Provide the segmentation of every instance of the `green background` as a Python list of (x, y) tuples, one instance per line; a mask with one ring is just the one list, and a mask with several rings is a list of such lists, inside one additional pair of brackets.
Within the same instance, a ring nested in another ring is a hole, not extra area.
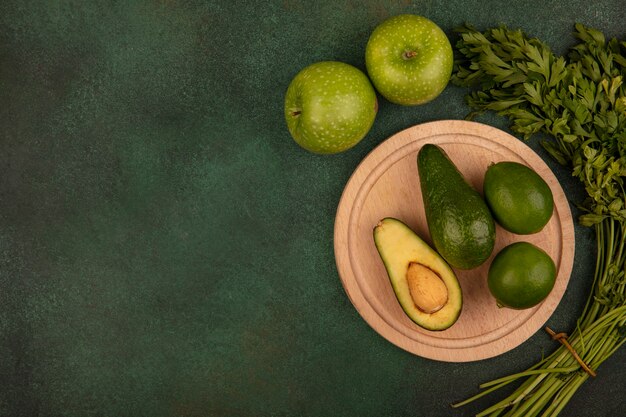
[[(414, 356), (387, 342), (363, 321), (346, 297), (337, 274), (333, 251), (334, 214), (342, 191), (352, 171), (373, 148), (397, 131), (425, 121), (463, 118), (469, 110), (462, 99), (466, 91), (450, 85), (436, 101), (421, 107), (400, 107), (382, 100), (374, 127), (357, 147), (336, 156), (318, 156), (302, 150), (290, 138), (283, 119), (283, 95), (290, 81), (301, 68), (319, 60), (340, 60), (364, 69), (364, 47), (373, 28), (387, 17), (401, 13), (421, 14), (437, 22), (454, 41), (454, 27), (468, 21), (482, 30), (502, 23), (541, 38), (562, 55), (573, 42), (573, 24), (578, 21), (624, 39), (625, 1), (336, 1), (210, 2), (173, 0), (112, 2), (3, 0), (0, 4), (0, 416), (468, 416), (492, 402), (491, 398), (455, 411), (448, 405), (477, 392), (477, 384), (526, 368), (556, 347), (542, 331), (512, 351), (492, 359), (466, 364), (441, 363)], [(585, 384), (564, 412), (566, 416), (618, 416), (626, 410), (624, 348), (600, 368), (598, 378)], [(570, 287), (548, 324), (558, 330), (571, 331), (591, 285), (595, 245), (591, 231), (576, 225), (576, 257)], [(574, 204), (584, 195), (568, 171), (551, 162), (533, 140), (529, 143), (551, 166)], [(507, 130), (507, 120), (486, 114), (478, 120)]]

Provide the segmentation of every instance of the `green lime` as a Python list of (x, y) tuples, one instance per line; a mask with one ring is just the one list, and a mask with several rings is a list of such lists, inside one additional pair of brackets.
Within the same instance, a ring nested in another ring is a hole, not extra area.
[(554, 286), (556, 277), (556, 267), (550, 256), (543, 250), (528, 242), (516, 242), (504, 248), (494, 257), (488, 272), (488, 284), (491, 294), (496, 298), (498, 305), (515, 309), (525, 309), (536, 305), (545, 299), (549, 294)]
[(516, 234), (530, 234), (539, 232), (549, 221), (553, 212), (553, 195), (548, 185), (535, 171), (523, 164), (505, 161), (494, 164), (489, 167), (485, 175), (483, 192), (487, 203), (496, 221), (505, 229)]

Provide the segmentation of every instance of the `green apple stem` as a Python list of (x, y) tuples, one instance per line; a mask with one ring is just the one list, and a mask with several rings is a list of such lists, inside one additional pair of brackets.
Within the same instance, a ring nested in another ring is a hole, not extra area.
[(295, 110), (291, 110), (290, 115), (294, 117), (296, 117), (300, 115), (301, 114), (301, 110), (299, 109), (293, 109)]
[(416, 55), (417, 57), (417, 52), (412, 50), (408, 50), (410, 51), (405, 51), (402, 55), (402, 56), (404, 60), (408, 60), (414, 58)]

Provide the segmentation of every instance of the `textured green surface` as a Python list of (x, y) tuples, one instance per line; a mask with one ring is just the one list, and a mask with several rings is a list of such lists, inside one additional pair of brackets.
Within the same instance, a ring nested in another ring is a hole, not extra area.
[[(300, 149), (290, 138), (283, 120), (283, 94), (293, 76), (306, 65), (331, 58), (364, 68), (364, 48), (370, 31), (387, 16), (408, 12), (428, 16), (454, 38), (453, 28), (467, 21), (480, 28), (504, 23), (538, 36), (562, 52), (575, 41), (570, 36), (575, 20), (597, 28), (612, 36), (623, 35), (626, 12), (623, 1), (477, 1), (439, 2), (430, 1), (214, 2), (175, 1), (109, 2), (3, 0), (0, 7), (0, 416), (467, 416), (477, 409), (474, 405), (452, 411), (447, 404), (475, 393), (477, 384), (527, 366), (555, 347), (542, 331), (514, 350), (491, 360), (467, 364), (440, 363), (416, 357), (393, 346), (369, 328), (353, 308), (340, 285), (333, 257), (333, 221), (342, 188), (359, 161), (386, 137), (419, 122), (465, 116), (464, 90), (450, 87), (436, 100), (421, 108), (404, 108), (382, 101), (374, 128), (358, 146), (339, 156), (317, 156)], [(618, 416), (626, 409), (624, 349), (601, 367), (598, 378), (586, 384), (564, 413), (569, 416)], [(591, 283), (594, 245), (592, 233), (577, 226), (575, 265), (570, 287), (549, 324), (556, 330), (572, 329)], [(583, 193), (565, 171), (551, 164), (573, 202)], [(481, 121), (506, 129), (506, 121), (487, 114)]]

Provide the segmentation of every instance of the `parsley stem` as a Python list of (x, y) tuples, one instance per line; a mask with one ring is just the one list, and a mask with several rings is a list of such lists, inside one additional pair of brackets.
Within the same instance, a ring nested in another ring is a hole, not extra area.
[(505, 377), (500, 378), (480, 385), (479, 388), (486, 388), (506, 381), (507, 384), (519, 378), (526, 376), (541, 374), (546, 373), (566, 373), (573, 372), (579, 368), (576, 366), (572, 366), (568, 367), (563, 367), (547, 369), (541, 369), (529, 370)]

